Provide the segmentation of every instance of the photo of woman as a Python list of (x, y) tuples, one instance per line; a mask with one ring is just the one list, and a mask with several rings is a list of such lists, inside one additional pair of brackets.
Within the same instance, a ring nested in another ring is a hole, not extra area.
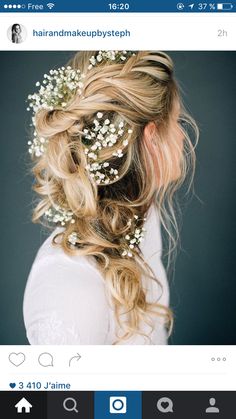
[[(198, 139), (198, 128), (193, 118), (185, 111), (178, 86), (173, 73), (173, 63), (168, 54), (157, 51), (92, 51), (76, 53), (67, 66), (45, 73), (43, 83), (35, 83), (39, 91), (29, 96), (29, 111), (33, 112), (34, 137), (29, 143), (29, 151), (34, 162), (33, 171), (35, 178), (34, 189), (40, 198), (33, 215), (33, 221), (53, 226), (53, 231), (39, 249), (29, 276), (24, 297), (24, 318), (28, 339), (31, 344), (167, 344), (173, 323), (173, 314), (169, 304), (169, 288), (167, 275), (162, 262), (162, 248), (161, 225), (167, 234), (169, 246), (169, 261), (177, 243), (178, 229), (174, 208), (173, 198), (190, 171), (190, 186), (193, 178), (195, 163), (194, 148)], [(191, 127), (192, 139), (187, 128)]]
[(2, 188), (0, 304), (0, 344), (5, 345), (70, 344), (81, 345), (213, 345), (234, 345), (236, 341), (234, 332), (236, 321), (235, 309), (234, 240), (234, 159), (235, 137), (236, 55), (234, 51), (102, 51), (2, 51), (0, 72), (2, 81), (1, 118), (2, 147), (0, 157)]
[(22, 29), (20, 24), (15, 23), (15, 24), (12, 25), (11, 32), (12, 33), (11, 37), (12, 43), (18, 43), (16, 44), (23, 42), (22, 35)]

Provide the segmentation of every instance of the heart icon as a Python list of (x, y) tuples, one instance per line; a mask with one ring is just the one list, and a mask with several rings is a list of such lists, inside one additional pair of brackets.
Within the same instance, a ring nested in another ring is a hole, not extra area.
[(9, 385), (12, 389), (16, 387), (16, 383), (10, 383)]
[(25, 357), (24, 353), (20, 353), (22, 352), (18, 353), (11, 353), (9, 356), (9, 360), (13, 365), (17, 367), (24, 363), (25, 359)]

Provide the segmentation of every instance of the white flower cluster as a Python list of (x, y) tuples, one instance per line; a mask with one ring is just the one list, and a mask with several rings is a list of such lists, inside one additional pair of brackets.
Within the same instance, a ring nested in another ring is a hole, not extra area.
[(85, 76), (78, 70), (73, 69), (69, 66), (65, 67), (62, 67), (54, 70), (50, 70), (49, 74), (44, 74), (44, 78), (41, 85), (39, 81), (36, 83), (36, 87), (40, 87), (38, 91), (32, 95), (28, 95), (29, 105), (27, 109), (28, 111), (33, 110), (34, 114), (41, 109), (53, 110), (58, 107), (60, 108), (64, 108), (72, 98), (77, 91), (80, 95), (81, 94), (83, 86), (82, 80)]
[(78, 240), (78, 236), (76, 232), (72, 232), (68, 237), (68, 241), (72, 246), (76, 246), (77, 240)]
[(125, 50), (121, 51), (117, 50), (111, 50), (107, 51), (99, 51), (97, 55), (90, 58), (90, 64), (88, 67), (89, 71), (91, 69), (103, 61), (112, 62), (124, 62), (128, 58), (133, 55), (135, 55), (135, 53), (131, 51), (127, 51)]
[[(50, 70), (49, 75), (44, 73), (44, 78), (41, 85), (39, 81), (35, 84), (39, 88), (38, 92), (28, 96), (29, 105), (27, 109), (28, 111), (32, 110), (33, 112), (32, 122), (35, 127), (35, 113), (42, 109), (52, 110), (58, 108), (64, 108), (76, 93), (81, 94), (83, 86), (83, 81), (84, 75), (78, 70), (74, 70), (69, 66), (65, 67), (62, 67), (55, 70)], [(35, 130), (33, 141), (28, 141), (29, 149), (29, 154), (39, 157), (45, 152), (46, 148), (47, 139), (38, 136)]]
[[(86, 76), (78, 69), (74, 69), (70, 66), (69, 66), (56, 69), (55, 70), (51, 69), (48, 74), (44, 74), (44, 78), (42, 82), (37, 81), (35, 86), (39, 88), (38, 91), (31, 95), (28, 95), (29, 106), (27, 108), (28, 111), (33, 111), (32, 123), (35, 127), (35, 114), (41, 109), (53, 110), (58, 108), (63, 109), (67, 106), (69, 101), (73, 98), (75, 94), (81, 95), (83, 87), (83, 80)], [(96, 57), (92, 56), (90, 60), (89, 70), (102, 61), (114, 62), (122, 62), (135, 53), (131, 51), (99, 51)], [(29, 149), (29, 154), (39, 157), (45, 152), (47, 140), (41, 137), (39, 139), (35, 131), (33, 141), (28, 141)]]
[[(103, 148), (112, 147), (121, 138), (126, 134), (132, 134), (132, 129), (128, 129), (124, 121), (120, 121), (117, 125), (113, 124), (108, 118), (104, 119), (102, 112), (97, 112), (97, 119), (94, 119), (92, 129), (83, 129), (84, 138), (87, 140), (92, 141), (92, 145), (85, 148), (85, 153), (87, 157), (87, 163), (86, 167), (91, 177), (95, 179), (96, 184), (108, 184), (112, 181), (119, 179), (118, 170), (110, 167), (110, 162), (99, 162), (99, 151)], [(123, 150), (128, 144), (128, 140), (127, 138), (122, 142), (123, 148), (122, 147), (112, 154), (120, 158), (123, 156)]]
[(28, 141), (29, 149), (30, 150), (28, 150), (31, 155), (35, 155), (37, 157), (41, 157), (39, 156), (43, 155), (46, 150), (46, 145), (47, 147), (48, 140), (43, 137), (38, 137), (38, 136), (35, 130), (34, 133), (34, 137), (32, 141)]
[[(147, 230), (143, 227), (137, 227), (136, 224), (139, 220), (140, 221), (137, 215), (134, 215), (134, 217), (133, 221), (134, 225), (129, 234), (126, 234), (125, 239), (126, 243), (127, 241), (129, 242), (124, 244), (126, 245), (122, 245), (122, 250), (121, 256), (124, 257), (128, 256), (129, 257), (133, 257), (133, 250), (140, 242), (144, 240), (144, 232)], [(78, 239), (78, 235), (76, 232), (72, 232), (69, 236), (68, 238), (68, 242), (74, 247), (76, 247)], [(130, 227), (132, 227), (132, 219), (129, 219), (128, 223), (126, 224)], [(146, 221), (146, 218), (143, 218), (143, 221)]]
[[(144, 227), (138, 227), (135, 225), (134, 226), (130, 234), (126, 234), (125, 239), (128, 243), (125, 244), (123, 249), (124, 249), (121, 255), (124, 257), (126, 256), (131, 257), (133, 256), (133, 250), (140, 242), (144, 240), (144, 234), (146, 230)], [(139, 221), (139, 217), (136, 215), (134, 215), (134, 225)], [(127, 225), (131, 227), (132, 225), (132, 219), (129, 219)], [(143, 218), (144, 221), (146, 221), (146, 218)]]
[(57, 224), (61, 224), (61, 226), (65, 226), (65, 224), (69, 222), (72, 224), (76, 223), (75, 222), (75, 220), (73, 217), (74, 215), (72, 211), (61, 207), (59, 205), (55, 205), (55, 206), (48, 209), (44, 214), (45, 218), (47, 218), (48, 221)]

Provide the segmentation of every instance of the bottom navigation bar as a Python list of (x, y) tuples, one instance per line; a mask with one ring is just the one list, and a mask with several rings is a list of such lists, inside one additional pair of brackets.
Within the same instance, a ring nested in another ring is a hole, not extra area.
[(236, 417), (236, 403), (235, 399), (236, 393), (232, 391), (208, 392), (159, 391), (155, 392), (109, 391), (83, 392), (44, 392), (40, 391), (28, 392), (1, 392), (1, 410), (8, 419), (23, 417), (27, 415), (28, 418), (37, 419), (54, 419), (71, 418), (96, 419), (117, 418), (120, 413), (124, 419), (156, 419), (160, 417), (167, 417), (171, 416), (172, 419), (190, 419), (208, 418), (209, 414), (217, 418), (231, 419)]

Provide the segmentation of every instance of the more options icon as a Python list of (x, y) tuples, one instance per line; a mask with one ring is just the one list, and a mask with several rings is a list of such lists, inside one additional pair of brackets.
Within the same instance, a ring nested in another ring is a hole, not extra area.
[(110, 399), (110, 413), (113, 414), (125, 414), (127, 411), (127, 398), (122, 396), (111, 396)]
[(157, 408), (159, 412), (164, 413), (173, 413), (173, 403), (171, 399), (167, 397), (161, 397), (157, 402)]

